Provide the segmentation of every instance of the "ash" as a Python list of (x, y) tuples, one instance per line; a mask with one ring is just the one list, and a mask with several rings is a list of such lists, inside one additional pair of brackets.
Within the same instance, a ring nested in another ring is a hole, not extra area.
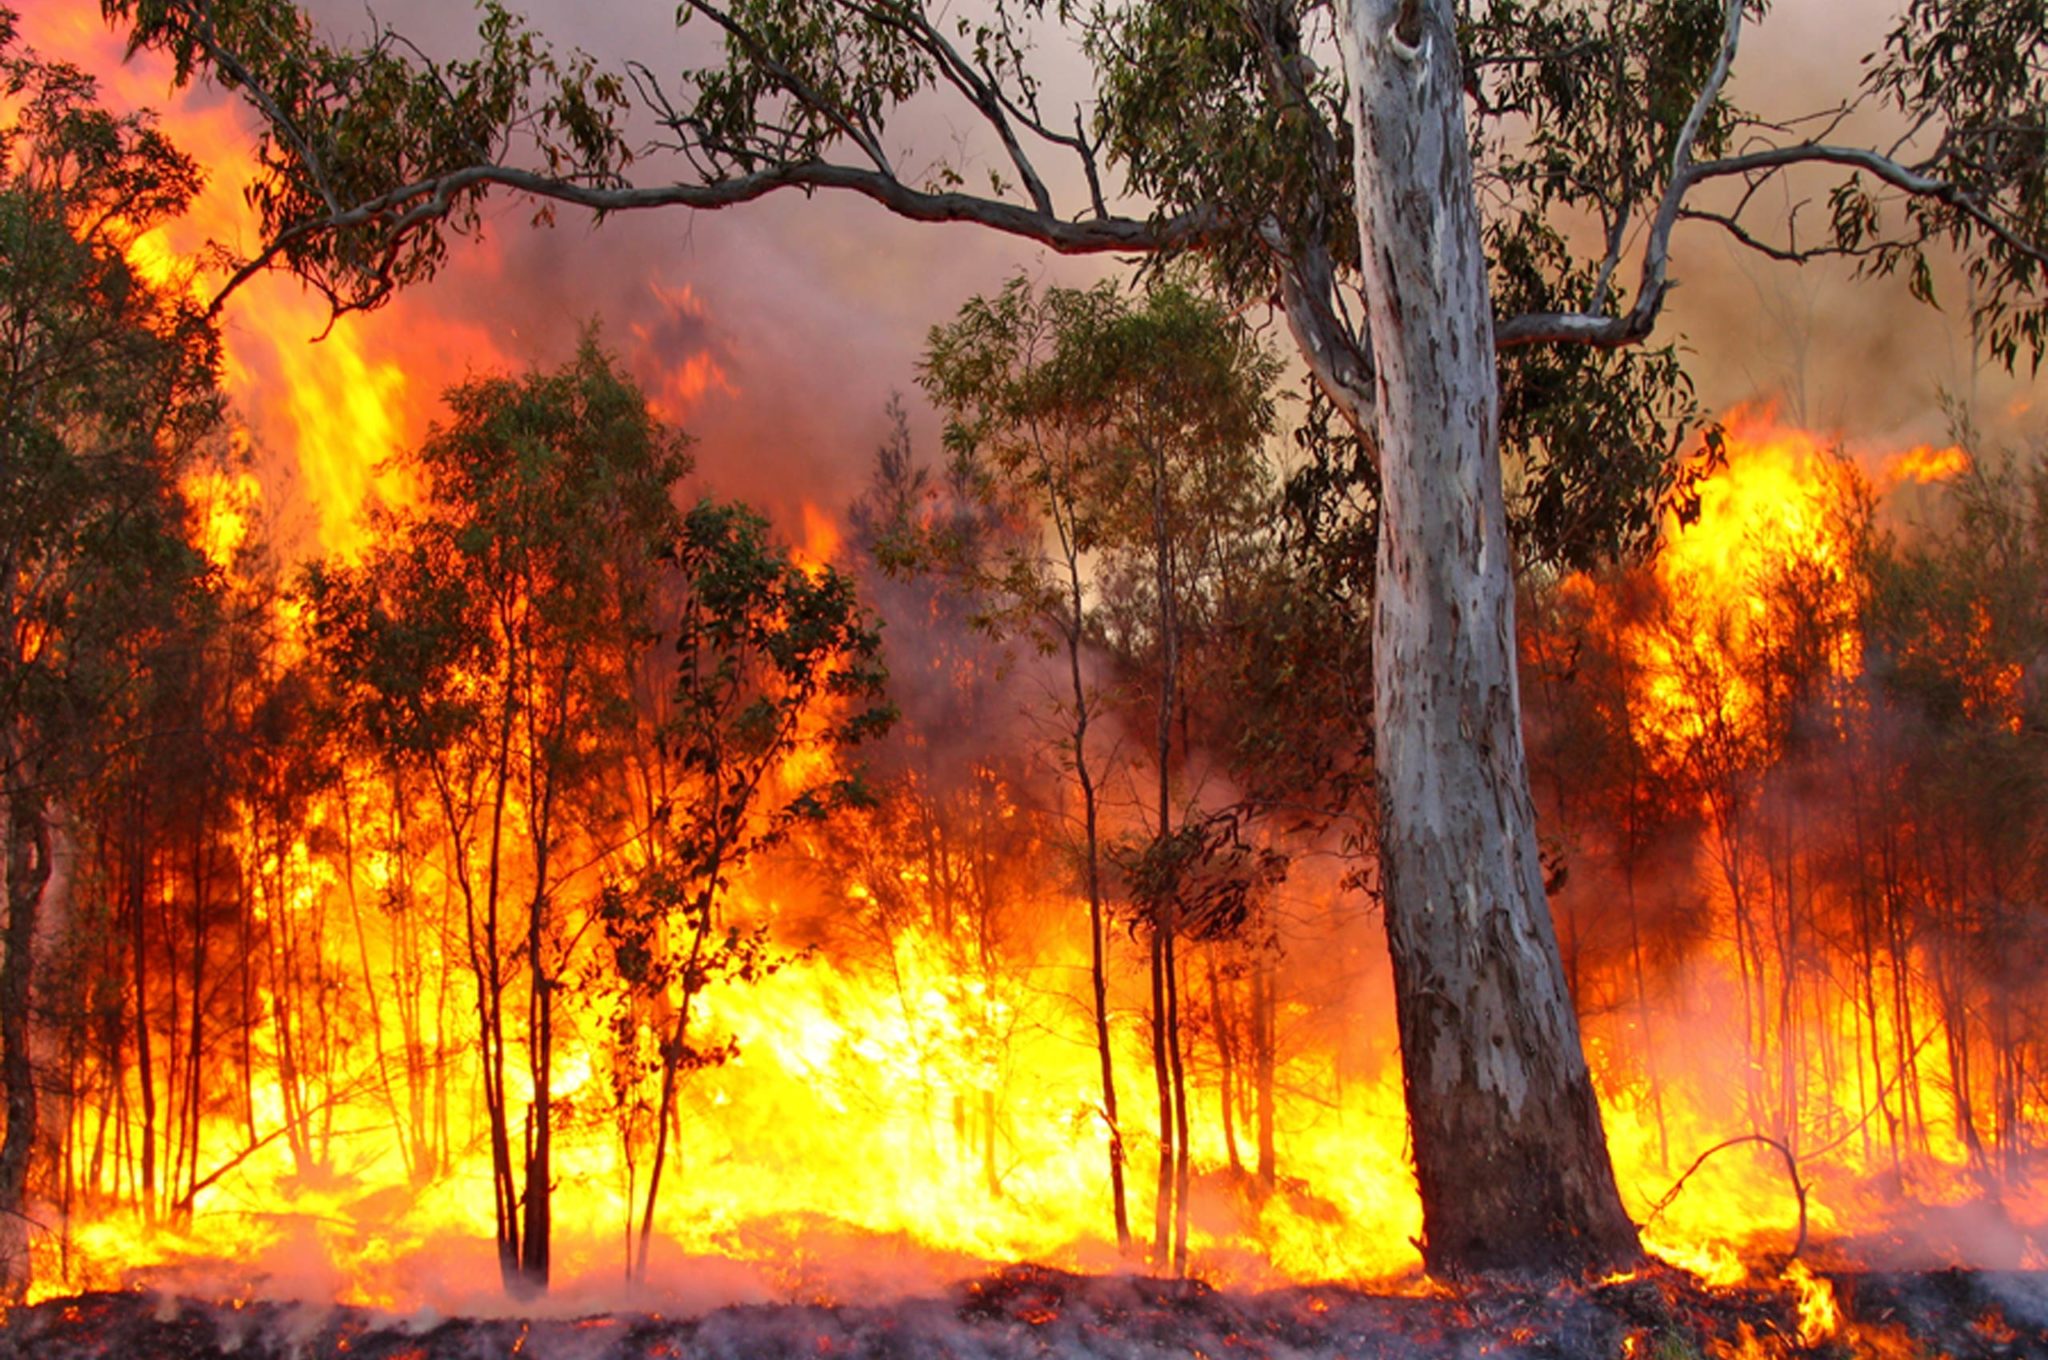
[(875, 1302), (727, 1306), (690, 1319), (624, 1312), (569, 1320), (402, 1318), (362, 1309), (262, 1301), (229, 1304), (143, 1292), (90, 1294), (16, 1309), (0, 1327), (0, 1358), (30, 1360), (498, 1360), (513, 1356), (552, 1360), (987, 1360), (1046, 1357), (1145, 1360), (1176, 1356), (1224, 1360), (1370, 1360), (1439, 1356), (1447, 1360), (1746, 1355), (1834, 1360), (1866, 1353), (1866, 1344), (1911, 1340), (1957, 1360), (2048, 1356), (2048, 1285), (2041, 1277), (1961, 1271), (1833, 1277), (1851, 1320), (1839, 1336), (1802, 1342), (1792, 1299), (1769, 1286), (1710, 1289), (1680, 1272), (1662, 1271), (1597, 1284), (1557, 1286), (1494, 1280), (1463, 1290), (1393, 1297), (1341, 1287), (1297, 1287), (1250, 1294), (1134, 1276), (1084, 1276), (1030, 1265), (1004, 1268), (932, 1297)]

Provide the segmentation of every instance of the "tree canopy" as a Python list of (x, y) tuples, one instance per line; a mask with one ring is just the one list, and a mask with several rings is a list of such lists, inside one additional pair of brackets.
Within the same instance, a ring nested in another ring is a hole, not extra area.
[[(229, 282), (281, 265), (321, 288), (337, 310), (371, 307), (438, 269), (495, 189), (604, 214), (655, 207), (720, 209), (786, 190), (855, 193), (913, 221), (970, 221), (1066, 252), (1195, 257), (1226, 301), (1283, 313), (1322, 405), (1372, 458), (1327, 465), (1372, 483), (1374, 740), (1379, 842), (1428, 1263), (1435, 1269), (1628, 1262), (1640, 1251), (1615, 1189), (1545, 898), (1519, 716), (1509, 523), (1500, 470), (1505, 430), (1532, 508), (1521, 549), (1572, 564), (1638, 545), (1671, 474), (1672, 428), (1693, 414), (1674, 353), (1646, 349), (1673, 286), (1675, 228), (1694, 220), (1772, 259), (1844, 256), (1931, 299), (1938, 252), (1963, 252), (1973, 323), (2009, 365), (2048, 346), (2048, 306), (2038, 292), (2048, 205), (2048, 35), (2035, 0), (1911, 0), (1850, 94), (1802, 115), (1749, 113), (1729, 97), (1739, 47), (1764, 10), (1750, 0), (1514, 0), (1482, 7), (1445, 0), (1199, 0), (1194, 4), (999, 3), (975, 18), (914, 0), (685, 0), (676, 17), (712, 47), (607, 66), (557, 49), (494, 0), (484, 5), (474, 57), (434, 59), (386, 24), (355, 45), (331, 43), (289, 0), (106, 0), (141, 44), (241, 91), (267, 123), (254, 187), (265, 242)], [(903, 129), (929, 101), (968, 119), (980, 140), (924, 178), (903, 169)], [(1837, 177), (1819, 234), (1775, 206), (1785, 176), (1812, 169)], [(1053, 44), (1080, 48), (1093, 76), (1079, 106), (1054, 106), (1043, 60)], [(1901, 128), (1883, 145), (1852, 139), (1855, 115), (1876, 111)]]

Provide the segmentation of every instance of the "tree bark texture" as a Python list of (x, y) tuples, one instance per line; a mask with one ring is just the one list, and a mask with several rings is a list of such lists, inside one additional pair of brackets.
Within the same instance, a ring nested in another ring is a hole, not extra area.
[(1497, 386), (1491, 310), (1462, 104), (1454, 19), (1448, 0), (1351, 0), (1340, 32), (1355, 117), (1356, 194), (1374, 355), (1383, 498), (1374, 630), (1374, 670), (1385, 905), (1409, 1114), (1424, 1216), (1423, 1258), (1431, 1273), (1602, 1266), (1638, 1258), (1637, 1234), (1621, 1206), (1544, 895), (1519, 715), (1510, 561), (1498, 451)]
[(6, 858), (7, 918), (0, 968), (0, 1096), (4, 1096), (5, 1132), (0, 1141), (0, 1294), (14, 1303), (23, 1300), (31, 1280), (26, 1211), (27, 1180), (37, 1131), (37, 1100), (31, 1042), (32, 969), (40, 903), (51, 869), (51, 834), (42, 795), (24, 783), (6, 790), (7, 842)]

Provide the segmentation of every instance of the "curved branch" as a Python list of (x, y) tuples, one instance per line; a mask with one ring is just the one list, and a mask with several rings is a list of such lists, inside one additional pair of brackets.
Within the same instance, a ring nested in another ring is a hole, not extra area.
[(1374, 398), (1373, 371), (1369, 354), (1335, 310), (1336, 284), (1334, 270), (1327, 252), (1317, 243), (1297, 252), (1290, 250), (1278, 223), (1270, 217), (1260, 224), (1260, 236), (1274, 256), (1281, 304), (1290, 330), (1314, 380), (1354, 431), (1376, 444), (1373, 420)]
[(281, 231), (262, 251), (238, 268), (211, 303), (216, 314), (235, 290), (299, 245), (323, 235), (365, 226), (380, 227), (394, 238), (449, 216), (458, 196), (491, 188), (504, 188), (604, 214), (661, 207), (715, 210), (757, 200), (780, 190), (842, 190), (864, 197), (909, 220), (928, 223), (969, 222), (1036, 242), (1062, 254), (1149, 253), (1198, 244), (1222, 229), (1221, 216), (1207, 209), (1155, 220), (1111, 216), (1072, 221), (1014, 203), (962, 193), (919, 191), (880, 171), (825, 162), (804, 162), (711, 182), (638, 186), (593, 184), (498, 164), (467, 167), (396, 188), (345, 211), (297, 223)]
[(1777, 1151), (1783, 1160), (1797, 1201), (1798, 1219), (1796, 1239), (1788, 1260), (1796, 1259), (1804, 1252), (1808, 1237), (1808, 1190), (1799, 1173), (1796, 1159), (1788, 1146), (1778, 1139), (1760, 1133), (1749, 1133), (1728, 1138), (1700, 1153), (1671, 1187), (1652, 1207), (1645, 1220), (1645, 1226), (1654, 1221), (1676, 1198), (1686, 1184), (1708, 1159), (1724, 1150), (1747, 1143), (1761, 1144)]
[(1837, 164), (1853, 168), (1913, 196), (1932, 198), (1954, 208), (2010, 249), (2048, 267), (2048, 250), (2017, 235), (1984, 206), (1975, 194), (1953, 181), (1934, 177), (1906, 165), (1885, 154), (1863, 148), (1804, 142), (1798, 145), (1746, 153), (1701, 164), (1693, 170), (1693, 182), (1811, 163)]
[(1617, 317), (1591, 313), (1538, 313), (1512, 318), (1495, 327), (1496, 349), (1549, 341), (1575, 342), (1610, 347), (1638, 343), (1650, 334), (1668, 292), (1669, 239), (1685, 196), (1698, 176), (1692, 152), (1707, 114), (1724, 88), (1736, 57), (1746, 0), (1726, 0), (1722, 41), (1715, 63), (1697, 94), (1678, 135), (1673, 154), (1672, 171), (1644, 248), (1643, 265), (1635, 302), (1628, 312)]

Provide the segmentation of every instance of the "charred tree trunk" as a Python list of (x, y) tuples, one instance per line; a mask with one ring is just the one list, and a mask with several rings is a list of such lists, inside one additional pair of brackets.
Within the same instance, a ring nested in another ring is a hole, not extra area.
[(1510, 561), (1497, 442), (1497, 379), (1490, 306), (1464, 118), (1454, 16), (1446, 0), (1351, 0), (1340, 28), (1355, 120), (1356, 189), (1377, 382), (1382, 501), (1374, 640), (1377, 747), (1386, 907), (1406, 1089), (1424, 1216), (1424, 1263), (1434, 1273), (1633, 1262), (1641, 1255), (1634, 1228), (1621, 1206), (1544, 895), (1519, 715)]
[(1277, 1151), (1275, 1117), (1276, 1038), (1276, 992), (1272, 964), (1261, 949), (1252, 969), (1252, 1055), (1255, 1121), (1257, 1145), (1257, 1177), (1261, 1193), (1271, 1194), (1277, 1186)]
[(1154, 1267), (1163, 1267), (1167, 1261), (1170, 1240), (1174, 1154), (1172, 1113), (1174, 1108), (1167, 1045), (1167, 1017), (1164, 933), (1156, 921), (1150, 933), (1151, 1042), (1157, 1104), (1159, 1157), (1155, 1182), (1153, 1253)]
[(31, 1280), (26, 1204), (28, 1175), (37, 1129), (37, 1100), (31, 1044), (31, 1013), (34, 946), (42, 895), (51, 873), (51, 836), (44, 800), (36, 790), (18, 782), (6, 792), (7, 834), (6, 865), (7, 911), (4, 958), (0, 958), (0, 1088), (0, 1101), (4, 1101), (5, 1132), (0, 1141), (0, 1292), (8, 1301), (23, 1301)]
[(1235, 1113), (1238, 1082), (1237, 1063), (1231, 1023), (1226, 1011), (1221, 976), (1217, 963), (1215, 945), (1205, 945), (1204, 953), (1219, 1071), (1219, 1113), (1229, 1170), (1234, 1183), (1243, 1176), (1243, 1165), (1237, 1138)]
[(524, 1288), (532, 1294), (546, 1293), (551, 1279), (552, 1121), (551, 1059), (553, 1034), (553, 981), (540, 969), (536, 944), (533, 971), (531, 1078), (533, 1083), (523, 1201), (524, 1219), (521, 1246), (521, 1277)]
[(156, 1097), (149, 1001), (149, 975), (146, 900), (148, 859), (147, 844), (148, 829), (147, 806), (139, 773), (129, 799), (132, 814), (125, 853), (128, 867), (124, 885), (132, 955), (137, 1079), (141, 1111), (137, 1162), (139, 1166), (138, 1196), (141, 1201), (145, 1223), (154, 1224), (156, 1209)]
[[(673, 1030), (662, 1050), (662, 1081), (655, 1117), (656, 1139), (650, 1164), (638, 1242), (639, 1252), (637, 1262), (631, 1258), (629, 1241), (628, 1279), (645, 1283), (654, 1221), (672, 1126), (676, 1114), (678, 1081), (686, 1059), (691, 1005), (699, 988), (700, 966), (712, 927), (712, 894), (716, 888), (707, 887), (699, 901), (691, 948), (681, 971), (684, 992), (676, 1013)], [(719, 874), (715, 868), (708, 878), (715, 885)]]

